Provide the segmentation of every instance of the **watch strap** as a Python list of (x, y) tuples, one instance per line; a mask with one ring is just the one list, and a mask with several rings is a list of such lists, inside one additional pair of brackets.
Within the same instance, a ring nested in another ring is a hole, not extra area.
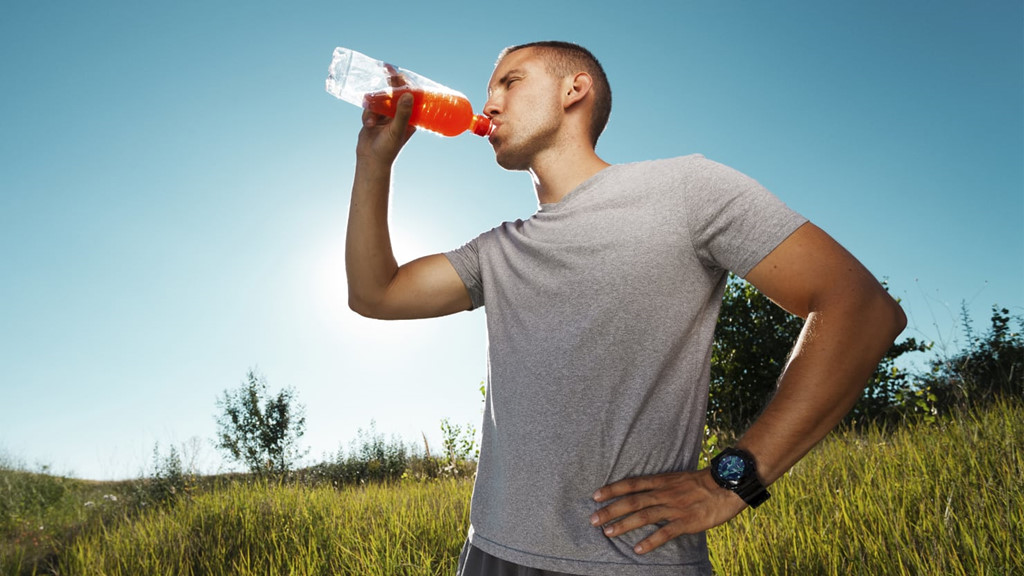
[(757, 477), (754, 475), (745, 483), (737, 487), (735, 491), (751, 508), (756, 508), (770, 498), (770, 494)]

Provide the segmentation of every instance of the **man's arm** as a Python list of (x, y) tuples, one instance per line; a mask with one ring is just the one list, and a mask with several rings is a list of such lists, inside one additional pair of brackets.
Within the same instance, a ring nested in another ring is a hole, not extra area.
[(385, 319), (419, 318), (439, 316), (469, 309), (472, 303), (465, 286), (447, 258), (440, 254), (423, 257), (401, 266), (397, 264), (392, 250), (388, 221), (388, 208), (392, 166), (399, 152), (415, 130), (408, 123), (412, 107), (412, 95), (404, 95), (399, 101), (395, 120), (365, 110), (357, 147), (357, 159), (350, 206), (346, 242), (346, 267), (350, 307), (360, 315)]
[[(755, 455), (759, 476), (766, 485), (776, 480), (836, 426), (857, 401), (875, 367), (907, 323), (904, 313), (874, 277), (848, 252), (814, 224), (805, 224), (761, 261), (746, 277), (755, 287), (786, 310), (807, 319), (780, 378), (776, 395), (736, 445)], [(647, 552), (682, 534), (704, 531), (731, 519), (747, 505), (737, 495), (715, 484), (708, 468), (695, 472), (670, 473), (626, 479), (599, 489), (593, 496), (598, 503), (618, 499), (594, 514), (590, 521), (613, 537), (648, 524), (667, 523), (637, 546), (637, 553)]]
[(836, 426), (855, 404), (882, 357), (905, 327), (907, 320), (899, 305), (858, 261), (824, 232), (812, 224), (805, 224), (787, 241), (782, 251), (775, 252), (748, 274), (747, 280), (784, 309), (805, 319), (805, 325), (784, 369), (774, 398), (738, 442), (738, 446), (756, 455), (764, 482), (772, 482), (783, 474)]

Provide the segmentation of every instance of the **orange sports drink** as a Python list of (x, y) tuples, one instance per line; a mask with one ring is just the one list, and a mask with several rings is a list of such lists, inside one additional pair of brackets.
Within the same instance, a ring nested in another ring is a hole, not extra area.
[(492, 126), (489, 118), (483, 115), (474, 114), (472, 106), (466, 97), (456, 93), (431, 92), (420, 89), (399, 87), (394, 89), (365, 94), (363, 107), (375, 113), (395, 117), (398, 99), (406, 93), (411, 93), (414, 98), (410, 124), (445, 136), (456, 136), (467, 130), (481, 136), (488, 136)]

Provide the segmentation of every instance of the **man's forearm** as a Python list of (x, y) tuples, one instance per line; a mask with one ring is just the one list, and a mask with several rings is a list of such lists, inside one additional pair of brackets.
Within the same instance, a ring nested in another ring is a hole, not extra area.
[(757, 457), (759, 475), (768, 484), (781, 476), (837, 425), (855, 404), (882, 357), (905, 326), (906, 320), (898, 304), (882, 290), (867, 290), (862, 298), (840, 302), (810, 313), (779, 381), (777, 393), (761, 415), (737, 443)]
[(392, 250), (388, 221), (388, 209), (391, 175), (390, 165), (358, 160), (354, 178), (349, 212), (345, 254), (349, 306), (357, 312), (365, 314), (380, 299), (397, 272), (398, 266)]

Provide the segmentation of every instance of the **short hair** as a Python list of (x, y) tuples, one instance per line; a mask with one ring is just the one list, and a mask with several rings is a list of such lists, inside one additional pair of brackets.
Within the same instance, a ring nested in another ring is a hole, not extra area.
[(505, 48), (498, 56), (499, 62), (510, 53), (527, 48), (534, 48), (541, 52), (545, 58), (547, 70), (555, 76), (563, 77), (583, 71), (589, 74), (593, 80), (594, 103), (590, 126), (590, 135), (592, 143), (595, 147), (599, 137), (607, 125), (611, 111), (612, 97), (611, 88), (603, 68), (595, 56), (587, 49), (574, 43), (559, 41), (538, 41)]

